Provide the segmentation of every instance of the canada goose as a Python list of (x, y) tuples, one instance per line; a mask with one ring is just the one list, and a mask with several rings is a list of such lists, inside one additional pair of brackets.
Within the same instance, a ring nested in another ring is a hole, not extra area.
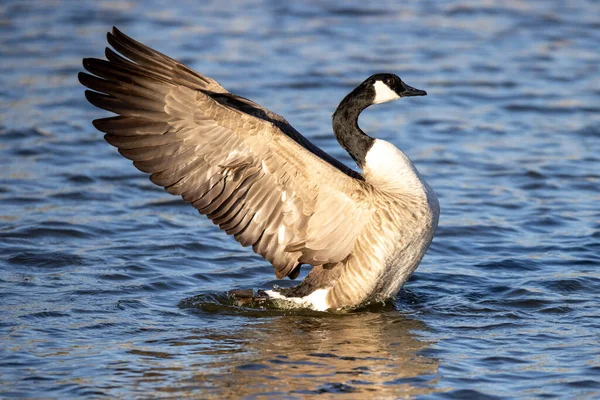
[(106, 60), (83, 59), (83, 67), (92, 74), (78, 73), (79, 81), (93, 91), (86, 90), (85, 95), (91, 104), (119, 115), (92, 121), (95, 127), (106, 134), (105, 139), (140, 170), (149, 174), (152, 182), (183, 198), (244, 246), (249, 246), (273, 265), (278, 278), (297, 278), (301, 264), (313, 265), (312, 270), (300, 284), (291, 288), (279, 288), (265, 292), (272, 298), (319, 310), (350, 308), (376, 301), (383, 301), (395, 295), (417, 267), (430, 243), (438, 224), (439, 204), (434, 192), (421, 177), (408, 157), (391, 143), (368, 136), (357, 125), (359, 114), (368, 106), (410, 96), (424, 96), (427, 92), (410, 87), (394, 74), (383, 73), (370, 76), (344, 98), (333, 115), (333, 131), (339, 143), (362, 169), (363, 174), (355, 172), (311, 143), (280, 116), (247, 99), (230, 93), (214, 80), (197, 73), (186, 66), (130, 38), (114, 28), (107, 35), (108, 42), (120, 55), (106, 47)]

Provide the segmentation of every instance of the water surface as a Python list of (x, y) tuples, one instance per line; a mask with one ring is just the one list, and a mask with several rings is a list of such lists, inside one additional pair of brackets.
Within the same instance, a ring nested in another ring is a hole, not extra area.
[[(306, 2), (301, 5), (267, 0), (240, 2), (190, 2), (165, 6), (163, 2), (2, 2), (0, 16), (0, 398), (22, 398), (243, 397), (301, 398), (311, 396), (461, 398), (600, 397), (600, 84), (600, 6), (595, 1), (512, 1), (336, 2)], [(359, 121), (364, 131), (392, 142), (406, 152), (439, 195), (442, 211), (438, 233), (419, 269), (392, 304), (343, 315), (242, 309), (226, 305), (225, 292), (233, 288), (266, 288), (293, 283), (275, 279), (270, 264), (231, 240), (192, 208), (153, 185), (105, 142), (89, 121), (107, 115), (86, 103), (76, 78), (83, 57), (102, 57), (106, 32), (112, 25), (219, 81), (231, 91), (250, 98), (285, 116), (297, 129), (333, 155), (352, 165), (331, 134), (330, 117), (341, 97), (372, 73), (386, 71), (397, 73), (409, 84), (427, 91), (429, 95), (369, 108)]]

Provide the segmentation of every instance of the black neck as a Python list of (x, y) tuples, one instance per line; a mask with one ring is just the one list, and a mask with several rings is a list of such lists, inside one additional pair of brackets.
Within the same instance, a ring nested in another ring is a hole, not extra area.
[(363, 132), (358, 125), (358, 119), (361, 112), (366, 108), (372, 104), (372, 95), (361, 85), (355, 89), (342, 100), (335, 112), (333, 116), (333, 130), (336, 137), (341, 146), (348, 152), (361, 169), (364, 167), (366, 154), (372, 146), (375, 140)]

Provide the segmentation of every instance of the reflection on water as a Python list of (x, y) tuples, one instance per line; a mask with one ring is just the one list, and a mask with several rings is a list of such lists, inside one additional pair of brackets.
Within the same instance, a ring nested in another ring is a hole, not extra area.
[[(149, 343), (149, 347), (132, 346), (128, 353), (139, 355), (146, 362), (135, 365), (135, 373), (140, 385), (161, 391), (177, 389), (178, 395), (184, 395), (186, 385), (191, 392), (222, 397), (268, 395), (277, 398), (284, 395), (312, 395), (320, 393), (374, 393), (383, 397), (406, 396), (436, 391), (430, 384), (436, 379), (438, 361), (422, 354), (429, 344), (418, 339), (412, 331), (425, 329), (421, 322), (406, 318), (396, 312), (371, 313), (367, 312), (343, 315), (304, 316), (295, 314), (275, 317), (257, 317), (262, 312), (254, 312), (256, 320), (227, 330), (199, 329), (189, 336), (165, 338), (158, 343)], [(161, 353), (150, 350), (158, 344), (165, 347), (174, 346), (185, 349), (191, 361), (182, 377), (185, 381), (175, 382), (169, 381), (169, 389), (162, 386), (165, 374), (177, 368), (178, 361), (168, 362), (173, 356), (168, 352)], [(203, 318), (204, 312), (197, 312), (198, 317)]]

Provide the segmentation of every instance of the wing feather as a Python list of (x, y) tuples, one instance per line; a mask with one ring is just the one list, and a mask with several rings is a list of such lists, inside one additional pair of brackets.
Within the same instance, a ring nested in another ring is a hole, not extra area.
[[(208, 77), (202, 75), (192, 70), (188, 67), (169, 57), (129, 37), (121, 32), (114, 26), (113, 30), (107, 34), (107, 40), (113, 48), (139, 65), (168, 77), (174, 84), (178, 84), (197, 89), (207, 90), (216, 93), (228, 93), (218, 82)], [(121, 62), (126, 61), (121, 57)]]
[(84, 59), (84, 68), (94, 75), (80, 73), (79, 79), (87, 88), (86, 97), (93, 105), (120, 115), (94, 121), (94, 126), (106, 134), (105, 139), (142, 171), (149, 173), (152, 182), (163, 187), (171, 194), (180, 195), (244, 246), (252, 246), (255, 251), (273, 264), (277, 277), (297, 276), (300, 263), (318, 265), (342, 261), (349, 255), (363, 226), (370, 218), (372, 209), (365, 196), (354, 195), (369, 189), (364, 181), (314, 145), (292, 128), (283, 118), (251, 101), (231, 94), (215, 81), (197, 73), (176, 61), (126, 36), (115, 28), (108, 35), (108, 42), (120, 55), (109, 49), (105, 51), (108, 60)]

